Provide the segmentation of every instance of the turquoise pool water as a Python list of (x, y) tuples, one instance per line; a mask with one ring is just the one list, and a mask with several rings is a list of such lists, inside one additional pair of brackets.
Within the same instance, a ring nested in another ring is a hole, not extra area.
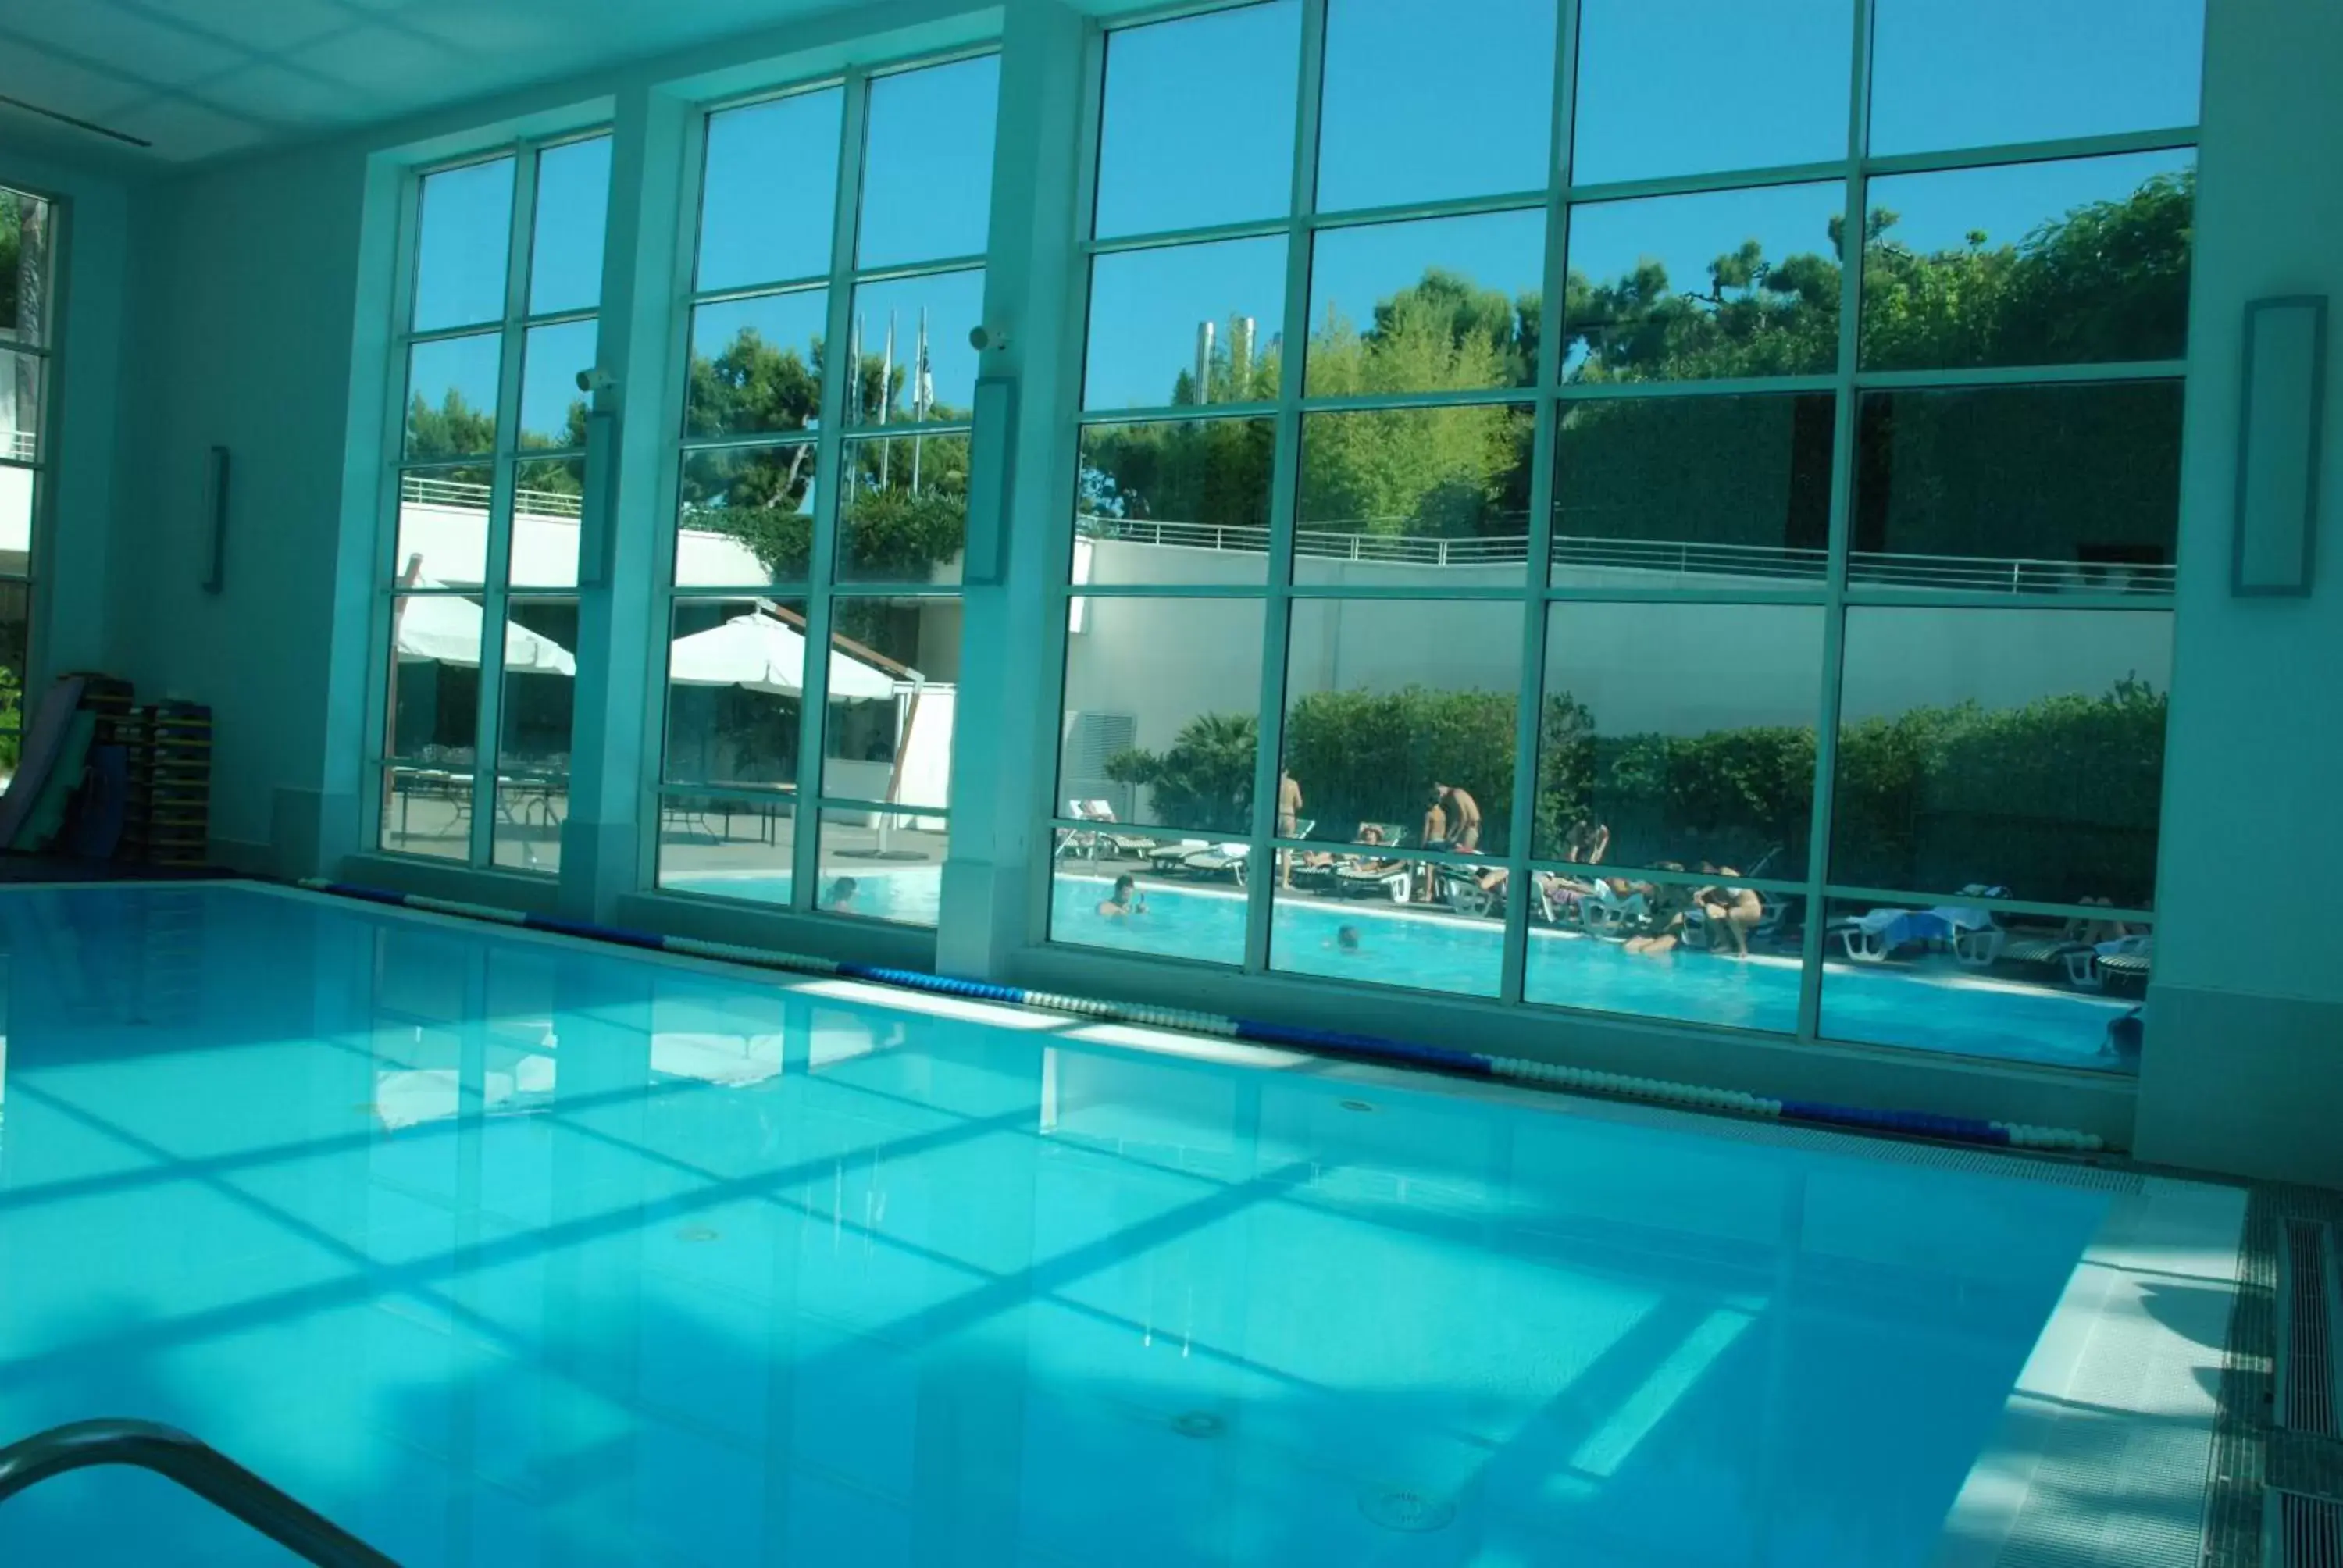
[[(825, 869), (820, 880), (823, 897), (827, 899), (842, 878), (850, 877), (855, 884), (840, 912), (932, 928), (939, 921), (941, 869), (933, 865), (887, 869), (858, 866), (850, 870), (836, 868)], [(664, 890), (786, 906), (790, 902), (794, 878), (788, 872), (700, 870), (663, 873), (659, 885)]]
[[(2056, 989), (1985, 980), (1948, 960), (1916, 964), (1827, 966), (1823, 991), (1822, 1032), (1830, 1038), (2112, 1071), (2124, 1066), (2107, 1048), (2107, 1023), (2129, 1010), (2127, 1004)], [(1759, 954), (1745, 961), (1688, 948), (1655, 957), (1628, 953), (1620, 942), (1533, 927), (1524, 971), (1524, 997), (1531, 1001), (1653, 1018), (1795, 1032), (1801, 970), (1794, 958)], [(1337, 903), (1300, 896), (1277, 901), (1271, 936), (1271, 965), (1293, 972), (1473, 996), (1494, 996), (1501, 981), (1502, 930), (1496, 920), (1400, 909), (1368, 900)], [(1245, 900), (1233, 890), (1149, 887), (1145, 916), (1119, 921), (1097, 914), (1108, 879), (1061, 872), (1053, 893), (1052, 937), (1059, 941), (1235, 963), (1242, 960)], [(1358, 936), (1355, 949), (1346, 948), (1339, 935), (1346, 925)]]
[[(2107, 1201), (2100, 1193), (1868, 1157), (1857, 1144), (1792, 1149), (1517, 1101), (1207, 1062), (1084, 1042), (1061, 1020), (911, 1011), (834, 985), (796, 985), (251, 888), (0, 891), (7, 1055), (0, 1122), (0, 1434), (98, 1413), (161, 1418), (197, 1432), (417, 1567), (617, 1563), (848, 1564), (1740, 1564), (1889, 1568), (1929, 1561), (1943, 1518)], [(233, 1525), (143, 1475), (95, 1472), (52, 1482), (0, 1508), (0, 1562), (277, 1563)]]
[[(2131, 1005), (2064, 988), (1985, 978), (1944, 959), (1879, 966), (1836, 963), (1826, 969), (1820, 1030), (1826, 1038), (2112, 1072), (2130, 1070), (2107, 1046), (2107, 1026)], [(1800, 973), (1795, 959), (1762, 953), (1745, 962), (1688, 949), (1656, 957), (1627, 953), (1621, 943), (1534, 927), (1523, 974), (1527, 1000), (1649, 1018), (1795, 1033)], [(1493, 997), (1501, 986), (1502, 930), (1495, 920), (1402, 909), (1372, 900), (1332, 903), (1304, 896), (1281, 899), (1275, 906), (1270, 960), (1277, 970), (1364, 983), (1392, 984), (1455, 995)], [(1138, 920), (1111, 920), (1096, 913), (1111, 879), (1061, 871), (1053, 887), (1051, 935), (1058, 941), (1235, 965), (1243, 960), (1246, 900), (1234, 888), (1145, 886), (1148, 913)], [(938, 921), (940, 869), (932, 866), (854, 872), (850, 913), (928, 926)], [(785, 874), (701, 872), (669, 876), (661, 885), (679, 890), (786, 905), (791, 880)], [(1355, 950), (1339, 940), (1346, 925), (1359, 935)]]

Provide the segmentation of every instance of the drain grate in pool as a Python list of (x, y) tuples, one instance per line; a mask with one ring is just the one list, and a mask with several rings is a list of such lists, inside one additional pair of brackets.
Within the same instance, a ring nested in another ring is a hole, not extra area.
[(720, 1238), (720, 1231), (712, 1227), (702, 1224), (688, 1224), (679, 1228), (675, 1233), (678, 1240), (690, 1243), (702, 1243), (715, 1241)]
[(1359, 1510), (1367, 1520), (1382, 1528), (1404, 1533), (1427, 1533), (1443, 1529), (1454, 1519), (1455, 1506), (1452, 1499), (1410, 1487), (1378, 1483), (1364, 1489), (1359, 1498)]
[(2286, 1224), (2284, 1244), (2280, 1250), (2278, 1368), (2276, 1419), (2280, 1427), (2322, 1437), (2338, 1436), (2335, 1311), (2339, 1292), (2334, 1231), (2329, 1225), (2295, 1219)]
[(2268, 1494), (2268, 1521), (2264, 1559), (2266, 1568), (2343, 1568), (2343, 1502), (2273, 1489)]
[(1370, 1102), (1355, 1099), (1346, 1099), (1339, 1102), (1340, 1109), (1353, 1112), (1373, 1112), (1377, 1108)]
[(1190, 1411), (1175, 1416), (1172, 1423), (1175, 1431), (1182, 1436), (1202, 1440), (1217, 1438), (1224, 1434), (1227, 1422), (1222, 1417), (1210, 1412)]

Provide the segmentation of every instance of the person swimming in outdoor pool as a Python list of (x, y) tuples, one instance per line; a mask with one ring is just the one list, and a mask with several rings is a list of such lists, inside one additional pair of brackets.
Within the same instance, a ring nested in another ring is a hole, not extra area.
[(1100, 902), (1096, 911), (1101, 917), (1120, 920), (1144, 914), (1146, 910), (1144, 897), (1137, 891), (1135, 879), (1126, 872), (1116, 879), (1109, 898)]
[(823, 894), (822, 908), (832, 912), (850, 910), (860, 885), (855, 878), (842, 875), (830, 884)]
[(1356, 925), (1345, 924), (1338, 928), (1332, 946), (1346, 956), (1355, 956), (1361, 952), (1361, 934)]

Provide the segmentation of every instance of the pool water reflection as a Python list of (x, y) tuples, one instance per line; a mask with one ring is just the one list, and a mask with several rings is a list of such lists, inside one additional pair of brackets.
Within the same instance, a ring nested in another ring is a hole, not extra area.
[[(1910, 1568), (1936, 1559), (1946, 1519), (2110, 1199), (2000, 1164), (1946, 1169), (1847, 1140), (1754, 1141), (1524, 1097), (1356, 1072), (1332, 1078), (1103, 1045), (1071, 1021), (681, 962), (271, 890), (222, 885), (0, 891), (7, 1084), (0, 1193), (2, 1432), (113, 1412), (186, 1425), (408, 1564), (852, 1563), (856, 1567), (1543, 1563), (1566, 1539), (1576, 1561)], [(273, 1562), (238, 1524), (146, 1476), (107, 1471), (39, 1486), (0, 1508), (0, 1562)], [(1387, 1528), (1395, 1488), (1452, 1518), (1429, 1535)]]

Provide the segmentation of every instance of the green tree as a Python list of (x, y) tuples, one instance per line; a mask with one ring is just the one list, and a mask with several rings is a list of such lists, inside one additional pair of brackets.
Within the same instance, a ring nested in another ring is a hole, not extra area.
[(1202, 714), (1184, 724), (1170, 748), (1159, 754), (1131, 748), (1109, 758), (1104, 769), (1109, 779), (1149, 790), (1148, 821), (1167, 828), (1209, 833), (1241, 834), (1250, 830), (1259, 726), (1252, 714)]

